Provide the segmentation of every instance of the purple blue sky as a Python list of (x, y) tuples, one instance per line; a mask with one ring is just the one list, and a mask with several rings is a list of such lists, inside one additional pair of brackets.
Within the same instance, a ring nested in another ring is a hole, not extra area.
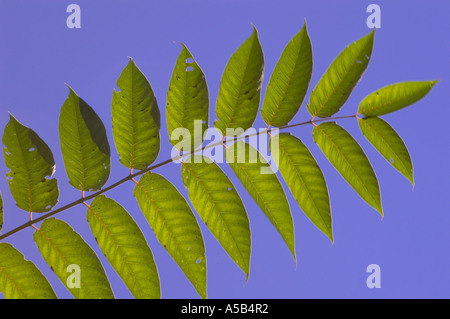
[[(112, 151), (110, 184), (128, 174), (128, 169), (120, 164), (113, 140), (111, 126), (111, 98), (118, 76), (131, 56), (151, 82), (162, 114), (161, 138), (162, 146), (157, 162), (167, 159), (171, 151), (165, 120), (165, 98), (172, 71), (181, 48), (174, 41), (185, 43), (205, 73), (210, 95), (210, 126), (215, 118), (214, 105), (217, 97), (221, 75), (230, 56), (251, 33), (253, 24), (257, 27), (265, 58), (265, 75), (262, 90), (264, 94), (270, 75), (285, 45), (301, 28), (306, 17), (313, 48), (314, 67), (312, 81), (307, 97), (330, 63), (345, 46), (368, 33), (366, 8), (371, 2), (381, 6), (381, 27), (376, 33), (372, 58), (364, 76), (339, 114), (346, 115), (354, 114), (361, 99), (376, 89), (395, 82), (440, 79), (427, 98), (408, 108), (383, 117), (398, 131), (409, 149), (414, 165), (415, 188), (380, 156), (360, 133), (356, 120), (346, 119), (339, 122), (358, 140), (372, 163), (379, 180), (385, 216), (384, 220), (356, 194), (329, 163), (312, 140), (310, 125), (291, 130), (309, 147), (324, 172), (330, 193), (335, 241), (333, 245), (303, 214), (284, 183), (294, 218), (298, 267), (280, 237), (228, 167), (221, 166), (231, 177), (244, 201), (249, 216), (252, 233), (252, 255), (249, 281), (245, 284), (245, 275), (231, 260), (203, 224), (199, 223), (205, 239), (208, 268), (208, 297), (216, 298), (450, 298), (450, 290), (449, 123), (449, 112), (450, 2), (444, 1), (139, 1), (43, 0), (37, 1), (1, 0), (0, 7), (0, 126), (2, 131), (8, 120), (8, 110), (24, 124), (34, 129), (53, 150), (57, 169), (55, 174), (60, 186), (60, 206), (79, 198), (80, 194), (68, 184), (60, 151), (58, 132), (59, 109), (68, 95), (67, 83), (96, 111), (105, 124)], [(198, 298), (197, 294), (180, 269), (157, 241), (132, 195), (133, 185), (129, 183), (107, 193), (125, 207), (139, 224), (152, 249), (160, 276), (163, 298)], [(14, 245), (46, 275), (60, 298), (72, 298), (41, 257), (32, 238), (33, 229), (27, 229), (5, 240)], [(28, 215), (16, 207), (5, 178), (0, 178), (0, 186), (6, 210), (3, 232), (27, 221)], [(56, 216), (66, 221), (99, 253), (98, 248), (87, 224), (85, 207), (79, 206)], [(117, 298), (130, 298), (131, 294), (100, 252), (99, 254)], [(169, 164), (155, 171), (167, 177), (186, 197), (187, 192), (182, 183), (179, 165)], [(68, 29), (66, 8), (71, 2), (81, 6), (81, 29)], [(381, 289), (369, 289), (366, 285), (368, 264), (378, 264), (381, 268)], [(304, 104), (292, 123), (310, 120)], [(254, 127), (265, 127), (259, 114)], [(0, 159), (0, 171), (2, 175), (8, 170)]]

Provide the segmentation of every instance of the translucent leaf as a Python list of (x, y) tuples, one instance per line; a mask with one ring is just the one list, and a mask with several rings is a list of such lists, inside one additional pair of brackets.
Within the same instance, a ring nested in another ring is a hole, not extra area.
[(368, 118), (358, 119), (360, 129), (364, 135), (369, 141), (383, 156), (390, 163), (414, 185), (412, 162), (407, 148), (400, 136), (397, 133), (389, 124), (380, 118), (376, 117), (370, 117)]
[(264, 59), (256, 28), (254, 28), (252, 35), (243, 43), (231, 57), (227, 64), (222, 77), (216, 105), (216, 115), (218, 120), (215, 122), (215, 126), (225, 137), (227, 128), (241, 128), (245, 130), (252, 126), (257, 114), (260, 102), (260, 93), (263, 77)]
[(323, 174), (314, 158), (308, 149), (300, 139), (288, 133), (283, 133), (270, 138), (278, 140), (279, 147), (274, 149), (271, 140), (270, 149), (273, 157), (282, 175), (298, 204), (308, 218), (326, 235), (333, 241), (332, 225), (332, 221), (329, 196), (327, 186)]
[(206, 259), (203, 238), (199, 225), (191, 209), (185, 199), (171, 183), (162, 176), (155, 173), (148, 172), (142, 176), (135, 186), (134, 194), (141, 209), (159, 241), (179, 266), (202, 298), (207, 298), (206, 281)]
[(6, 174), (8, 181), (9, 187), (18, 207), (28, 212), (36, 212), (40, 213), (48, 211), (58, 202), (59, 193), (56, 178), (47, 178), (52, 176), (55, 168), (55, 164), (52, 152), (47, 145), (34, 131), (23, 125), (19, 122), (10, 114), (10, 120), (5, 128), (2, 142), (6, 146), (3, 150), (6, 166), (11, 170)]
[(304, 27), (292, 39), (287, 45), (284, 50), (271, 76), (266, 92), (262, 109), (261, 114), (266, 124), (278, 127), (288, 124), (298, 111), (302, 103), (308, 88), (312, 74), (313, 62), (312, 52), (310, 39), (307, 32), (306, 21)]
[(390, 85), (380, 89), (370, 94), (361, 101), (358, 112), (366, 116), (378, 116), (393, 112), (408, 106), (418, 101), (424, 97), (438, 81), (423, 81), (419, 82), (404, 82)]
[(337, 58), (332, 63), (318, 83), (311, 95), (308, 110), (313, 117), (327, 117), (331, 116), (340, 110), (361, 78), (368, 65), (372, 53), (374, 34), (374, 30), (371, 33), (351, 44), (341, 52)]
[(331, 163), (342, 176), (367, 203), (378, 211), (383, 216), (380, 192), (378, 182), (374, 171), (368, 159), (360, 146), (347, 131), (333, 122), (327, 122), (314, 127), (313, 134), (314, 140), (318, 145)]
[(125, 283), (135, 298), (142, 299), (155, 299), (160, 298), (160, 284), (159, 277), (152, 253), (143, 234), (136, 223), (127, 211), (120, 204), (102, 194), (94, 199), (87, 210), (87, 219), (93, 234), (102, 251), (110, 263)]
[[(97, 256), (87, 243), (66, 223), (60, 220), (53, 218), (49, 218), (43, 222), (40, 229), (36, 230), (33, 237), (41, 254), (52, 270), (76, 299), (109, 299), (114, 298), (108, 279), (102, 266)], [(79, 267), (79, 274), (80, 284), (77, 288), (76, 269), (72, 271), (72, 267)], [(73, 273), (74, 277), (70, 277)]]
[(255, 148), (247, 143), (238, 141), (226, 149), (226, 154), (227, 162), (246, 189), (264, 213), (280, 234), (294, 257), (296, 259), (295, 248), (294, 226), (290, 209), (285, 193), (276, 175), (267, 162)]
[[(182, 44), (182, 51), (177, 60), (170, 83), (167, 95), (167, 104), (166, 108), (167, 124), (168, 131), (171, 143), (179, 149), (186, 148), (193, 150), (203, 143), (203, 132), (208, 128), (209, 108), (209, 98), (207, 85), (204, 74), (185, 45)], [(178, 135), (172, 140), (172, 132), (178, 128), (186, 128), (190, 133), (191, 139), (187, 141), (178, 140)], [(199, 129), (194, 130), (194, 120), (200, 121)]]
[(99, 190), (108, 180), (110, 173), (110, 149), (105, 128), (101, 120), (92, 108), (69, 87), (69, 95), (61, 109), (59, 120), (59, 129), (61, 150), (69, 182), (72, 186), (82, 191), (92, 191)]
[(160, 149), (160, 137), (159, 133), (160, 123), (160, 115), (156, 99), (151, 86), (147, 79), (135, 64), (131, 59), (116, 82), (121, 91), (113, 91), (112, 106), (112, 114), (113, 134), (116, 148), (120, 157), (120, 162), (128, 168), (143, 169), (153, 163), (157, 157)]
[(5, 299), (56, 299), (55, 293), (47, 280), (44, 276), (31, 261), (25, 260), (22, 254), (10, 244), (6, 243), (0, 243), (0, 291), (5, 297)]
[(249, 271), (251, 244), (251, 238), (249, 222), (247, 214), (241, 199), (232, 183), (217, 164), (199, 156), (195, 156), (186, 159), (186, 163), (182, 163), (182, 177), (184, 184), (188, 190), (189, 198), (201, 218), (231, 258), (244, 272), (248, 278)]
[(2, 197), (0, 192), (0, 234), (3, 226), (3, 214), (4, 216), (3, 209), (3, 202)]

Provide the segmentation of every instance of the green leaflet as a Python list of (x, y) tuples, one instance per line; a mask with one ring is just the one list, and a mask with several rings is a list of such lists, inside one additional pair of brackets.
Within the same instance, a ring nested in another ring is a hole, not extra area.
[[(40, 229), (35, 231), (34, 236), (34, 240), (41, 254), (47, 263), (70, 292), (77, 299), (109, 299), (114, 298), (108, 279), (98, 258), (94, 252), (78, 233), (77, 233), (66, 223), (60, 220), (53, 218), (49, 218), (43, 222)], [(70, 277), (74, 270), (70, 267), (76, 267), (79, 266), (80, 276), (80, 287), (76, 287), (77, 282)], [(75, 285), (70, 289), (67, 284)]]
[(190, 200), (197, 212), (215, 237), (231, 258), (244, 272), (248, 279), (249, 271), (251, 244), (251, 238), (249, 222), (247, 214), (241, 199), (232, 183), (216, 163), (197, 155), (192, 157), (187, 158), (181, 167), (183, 181), (188, 191), (188, 195)]
[(34, 264), (30, 261), (25, 260), (23, 255), (10, 244), (8, 243), (0, 243), (0, 290), (4, 295), (6, 299), (56, 299), (57, 297), (48, 281)]
[(313, 66), (313, 61), (311, 45), (305, 22), (304, 26), (292, 39), (287, 45), (284, 50), (272, 74), (267, 88), (261, 113), (262, 117), (267, 125), (272, 125), (278, 127), (288, 124), (298, 111), (307, 91), (311, 78)]
[(376, 117), (370, 117), (368, 118), (358, 119), (359, 126), (363, 134), (369, 141), (383, 156), (390, 163), (414, 185), (413, 172), (413, 168), (410, 156), (407, 148), (401, 138), (393, 128), (386, 122), (380, 118)]
[(9, 187), (18, 207), (28, 212), (36, 212), (40, 213), (49, 211), (58, 202), (59, 192), (56, 178), (50, 179), (55, 169), (55, 164), (52, 152), (42, 139), (32, 130), (24, 126), (19, 122), (10, 114), (10, 120), (5, 128), (2, 142), (6, 146), (3, 150), (6, 166), (11, 170), (7, 175)]
[(156, 99), (153, 92), (151, 85), (141, 71), (137, 67), (131, 58), (129, 62), (116, 82), (121, 91), (116, 92), (114, 89), (112, 100), (112, 114), (113, 134), (116, 148), (120, 157), (120, 162), (125, 166), (132, 169), (144, 169), (154, 162), (158, 155), (160, 148), (160, 137), (159, 133), (160, 123), (160, 115)]
[(72, 186), (82, 191), (95, 191), (100, 189), (108, 180), (110, 173), (110, 149), (105, 128), (101, 120), (92, 108), (69, 87), (69, 95), (61, 108), (59, 120), (59, 129), (61, 150), (69, 182)]
[(202, 298), (207, 298), (206, 275), (206, 259), (203, 238), (199, 225), (191, 209), (185, 199), (171, 183), (162, 176), (157, 174), (148, 172), (142, 176), (136, 184), (134, 191), (134, 195), (143, 213), (150, 225), (159, 241), (179, 266), (193, 285)]
[(245, 130), (252, 126), (257, 114), (260, 102), (260, 93), (263, 76), (264, 64), (264, 59), (256, 28), (254, 27), (253, 33), (236, 51), (231, 57), (227, 64), (222, 77), (216, 105), (216, 115), (218, 120), (213, 124), (225, 137), (227, 128), (235, 129), (240, 128)]
[(424, 97), (438, 81), (419, 81), (417, 82), (405, 82), (393, 84), (380, 89), (368, 95), (361, 102), (358, 111), (358, 113), (368, 116), (378, 116), (393, 112), (408, 106), (416, 102)]
[(307, 106), (310, 113), (313, 117), (328, 117), (338, 112), (347, 100), (352, 91), (359, 81), (367, 67), (371, 56), (375, 31), (372, 31), (371, 33), (351, 44), (342, 51), (329, 67), (311, 94), (310, 101)]
[[(168, 131), (171, 143), (179, 150), (183, 148), (186, 152), (193, 150), (202, 144), (203, 140), (203, 132), (208, 128), (209, 108), (209, 100), (207, 84), (203, 72), (193, 57), (184, 44), (182, 44), (182, 51), (178, 58), (173, 72), (168, 91), (167, 96), (166, 114)], [(187, 128), (191, 136), (190, 140), (185, 140), (176, 136), (172, 140), (172, 132), (178, 128)], [(194, 130), (194, 120), (200, 121), (199, 129)]]
[(238, 141), (226, 149), (226, 160), (236, 175), (266, 216), (275, 227), (282, 237), (295, 259), (296, 259), (295, 248), (294, 226), (290, 209), (286, 196), (280, 182), (268, 163), (256, 149), (247, 143)]
[(0, 233), (1, 235), (1, 231), (3, 226), (3, 217), (4, 213), (3, 212), (3, 202), (2, 197), (0, 192)]
[(342, 176), (367, 203), (378, 211), (383, 216), (379, 186), (375, 173), (363, 150), (348, 132), (334, 122), (327, 122), (314, 127), (313, 134), (314, 140), (331, 163)]
[[(314, 158), (308, 149), (301, 140), (289, 133), (282, 133), (271, 138), (270, 149), (273, 157), (282, 175), (298, 204), (305, 214), (313, 223), (318, 228), (333, 241), (332, 221), (329, 196), (327, 186), (323, 174)], [(272, 146), (272, 139), (278, 139), (279, 147), (274, 149)]]
[(87, 219), (93, 234), (102, 251), (110, 263), (125, 283), (135, 298), (142, 299), (155, 299), (160, 298), (160, 284), (159, 277), (152, 253), (143, 234), (136, 223), (127, 211), (119, 204), (113, 200), (101, 194), (93, 200), (87, 211)]

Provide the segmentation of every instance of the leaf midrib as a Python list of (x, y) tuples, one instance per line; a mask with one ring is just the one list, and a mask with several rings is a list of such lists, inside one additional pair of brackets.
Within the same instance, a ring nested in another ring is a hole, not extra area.
[(372, 126), (367, 122), (369, 121), (365, 121), (362, 119), (358, 119), (367, 125), (384, 143), (384, 145), (388, 147), (392, 152), (405, 170), (408, 171), (408, 169), (405, 165), (403, 161), (401, 159), (397, 154), (394, 149), (390, 147), (390, 144), (386, 142), (386, 141), (381, 134), (379, 134), (377, 130)]
[[(54, 249), (57, 253), (62, 259), (66, 266), (67, 267), (70, 265), (68, 261), (67, 261), (65, 257), (55, 244), (43, 233), (41, 229), (36, 229), (36, 230)], [(90, 299), (94, 298), (91, 296), (81, 280), (80, 281), (80, 287), (86, 294)]]
[(230, 128), (230, 126), (234, 119), (238, 104), (244, 82), (244, 79), (249, 65), (251, 52), (253, 51), (253, 48), (255, 44), (255, 40), (252, 40), (252, 43), (247, 57), (246, 62), (243, 73), (245, 75), (241, 78), (240, 82), (238, 92), (236, 95), (235, 102), (231, 107), (232, 107), (232, 113), (229, 117), (228, 123), (227, 123), (225, 128), (225, 132), (222, 132), (225, 137), (226, 135), (226, 129)]
[[(135, 181), (135, 183), (143, 193), (149, 200), (151, 204), (156, 210), (157, 213), (163, 221), (165, 228), (170, 234), (170, 236), (171, 240), (175, 238), (175, 240), (176, 250), (181, 254), (183, 261), (183, 265), (189, 265), (188, 259), (186, 257), (183, 251), (180, 247), (177, 238), (171, 230), (166, 220), (161, 212), (159, 207), (148, 194), (147, 192), (140, 183), (139, 181)], [(196, 278), (197, 280), (197, 284), (200, 284), (201, 281), (198, 279), (193, 270), (192, 271), (190, 266), (186, 268), (188, 269), (190, 274), (190, 278)]]
[(141, 286), (139, 281), (137, 281), (134, 272), (131, 268), (131, 267), (126, 258), (120, 246), (115, 239), (113, 235), (109, 229), (104, 223), (103, 221), (92, 208), (89, 204), (87, 207), (93, 214), (97, 219), (106, 231), (109, 237), (118, 250), (122, 260), (128, 269), (133, 279), (133, 284), (134, 282), (133, 288), (137, 285), (140, 292), (142, 295), (142, 286)]
[(300, 47), (298, 51), (296, 51), (296, 58), (294, 62), (294, 66), (288, 78), (287, 84), (283, 90), (282, 91), (281, 99), (280, 99), (278, 104), (277, 102), (276, 108), (272, 114), (272, 116), (268, 124), (266, 125), (270, 126), (274, 121), (274, 119), (277, 115), (280, 108), (284, 101), (287, 94), (288, 89), (289, 91), (289, 86), (292, 80), (294, 72), (297, 66), (299, 61), (300, 51), (302, 49), (303, 45), (302, 41), (304, 37), (300, 40)]
[(307, 191), (308, 196), (313, 204), (315, 209), (319, 216), (323, 224), (328, 231), (330, 235), (332, 235), (331, 231), (328, 226), (325, 222), (321, 214), (319, 209), (316, 204), (314, 198), (313, 200), (312, 195), (300, 172), (298, 170), (295, 164), (290, 156), (287, 152), (282, 146), (279, 142), (279, 146), (282, 151), (286, 156), (286, 157), (291, 165), (294, 169), (296, 173), (304, 187)]
[(189, 166), (182, 162), (183, 166), (188, 169), (189, 173), (193, 175), (197, 181), (200, 186), (201, 184), (201, 186), (213, 204), (213, 207), (218, 213), (219, 218), (221, 219), (227, 230), (227, 231), (231, 238), (235, 248), (238, 252), (247, 269), (248, 266), (246, 261), (242, 254), (240, 249), (233, 235), (231, 235), (232, 233), (229, 228), (220, 211), (217, 207), (216, 202), (213, 198), (209, 191), (206, 188), (199, 177), (195, 173)]
[(332, 143), (334, 147), (342, 157), (351, 169), (354, 174), (354, 176), (356, 176), (358, 180), (362, 185), (366, 191), (375, 203), (377, 203), (377, 200), (373, 197), (371, 192), (368, 191), (367, 187), (364, 182), (360, 179), (360, 177), (356, 172), (352, 165), (350, 164), (348, 160), (344, 154), (340, 149), (334, 142), (329, 135), (326, 134), (323, 130), (318, 127), (320, 126), (316, 126), (316, 128), (320, 130), (327, 139)]
[[(331, 93), (328, 95), (327, 96), (325, 102), (320, 106), (319, 110), (315, 112), (314, 116), (318, 116), (318, 115), (329, 101), (330, 100), (332, 96), (334, 96), (336, 92), (341, 85), (345, 78), (346, 79), (347, 78), (350, 72), (350, 71), (356, 63), (356, 62), (349, 67), (347, 72), (345, 72), (344, 76), (340, 77), (337, 85), (333, 88)], [(358, 57), (359, 57), (363, 50), (361, 50), (358, 55)], [(364, 46), (364, 50), (365, 48), (367, 46)], [(327, 69), (326, 73), (328, 71)]]
[(13, 277), (9, 276), (8, 272), (6, 272), (4, 268), (0, 266), (0, 271), (4, 273), (7, 278), (14, 286), (21, 296), (25, 299), (27, 299), (27, 298), (23, 292), (21, 290), (16, 283), (12, 278)]

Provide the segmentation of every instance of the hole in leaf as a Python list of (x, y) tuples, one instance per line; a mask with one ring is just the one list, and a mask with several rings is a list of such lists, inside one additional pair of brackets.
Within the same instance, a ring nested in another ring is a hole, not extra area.
[(391, 157), (390, 162), (391, 163), (393, 163), (393, 159)]
[(193, 63), (194, 62), (193, 58), (188, 58), (186, 59), (186, 63), (190, 64), (188, 63)]
[(197, 262), (197, 264), (201, 262), (201, 259), (197, 259), (196, 264)]
[(233, 189), (230, 187), (229, 186), (228, 191), (231, 191)]
[(190, 66), (189, 65), (186, 69), (186, 73), (187, 72), (193, 71), (193, 68)]
[(361, 61), (360, 60), (356, 60), (356, 63), (361, 63)]
[(34, 146), (33, 148), (32, 146), (29, 150), (29, 152), (31, 152), (35, 150)]
[(188, 250), (191, 250), (191, 247), (188, 247)]

